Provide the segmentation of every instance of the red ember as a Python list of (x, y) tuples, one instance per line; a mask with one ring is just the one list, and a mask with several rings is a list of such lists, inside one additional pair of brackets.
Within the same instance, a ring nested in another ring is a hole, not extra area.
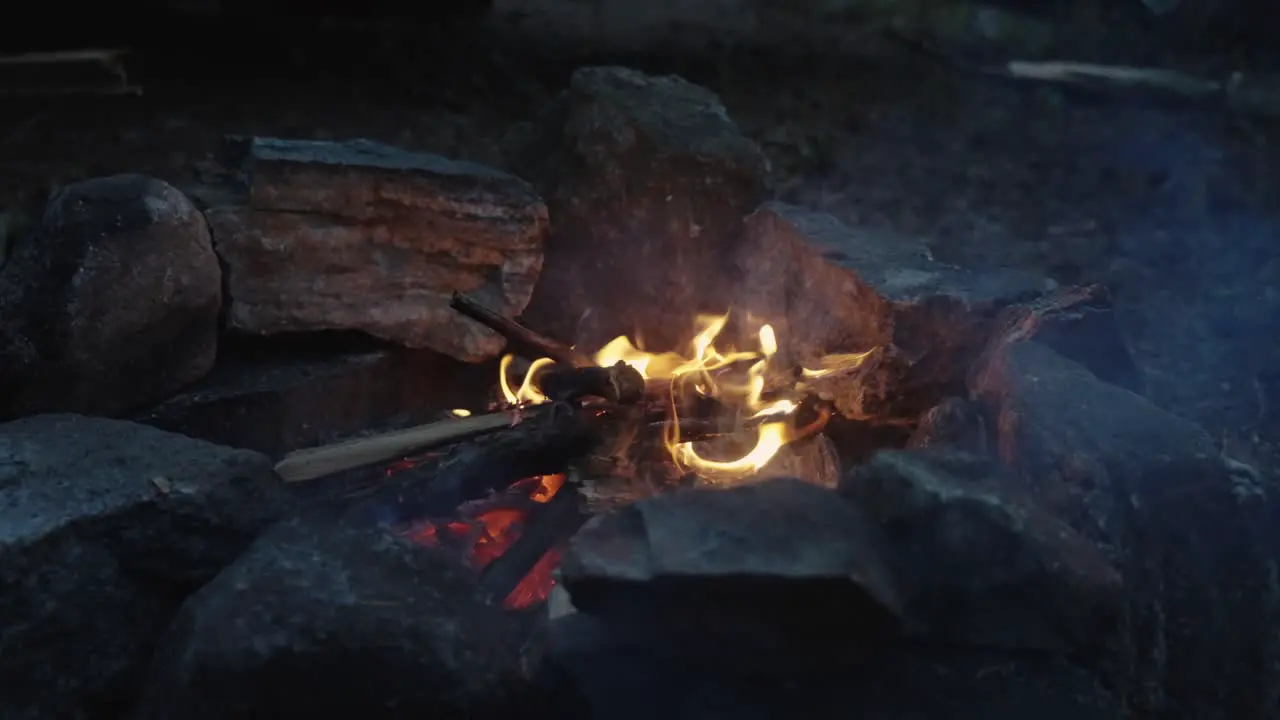
[[(509, 549), (520, 537), (524, 529), (527, 510), (503, 507), (485, 511), (474, 519), (449, 521), (442, 523), (424, 522), (409, 529), (405, 535), (414, 541), (435, 547), (442, 543), (442, 532), (447, 534), (444, 542), (465, 544), (470, 561), (477, 570), (482, 569)], [(554, 585), (553, 572), (559, 561), (560, 553), (557, 548), (544, 555), (504, 601), (504, 608), (512, 610), (526, 609), (544, 601)], [(562, 473), (527, 478), (512, 484), (510, 492), (523, 493), (537, 503), (547, 503), (565, 483), (565, 477)]]

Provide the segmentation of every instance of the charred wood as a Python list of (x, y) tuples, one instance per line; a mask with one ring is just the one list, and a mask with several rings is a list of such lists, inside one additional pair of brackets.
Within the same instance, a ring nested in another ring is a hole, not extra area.
[(539, 389), (553, 401), (568, 402), (580, 400), (585, 397), (598, 397), (617, 404), (628, 405), (638, 403), (643, 399), (645, 390), (645, 379), (636, 369), (621, 361), (610, 367), (597, 366), (553, 368), (539, 375), (536, 380)]

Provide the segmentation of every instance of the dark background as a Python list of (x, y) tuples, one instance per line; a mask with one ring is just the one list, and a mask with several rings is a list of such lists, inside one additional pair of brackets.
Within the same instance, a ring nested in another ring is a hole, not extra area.
[[(128, 46), (130, 81), (143, 88), (142, 96), (0, 96), (0, 236), (17, 237), (38, 218), (49, 192), (76, 179), (137, 171), (167, 180), (196, 198), (227, 177), (218, 157), (226, 134), (323, 139), (366, 138), (510, 169), (510, 153), (577, 66), (617, 62), (655, 73), (678, 73), (717, 92), (744, 132), (761, 144), (773, 164), (776, 193), (783, 200), (830, 212), (853, 226), (921, 237), (939, 259), (970, 267), (1012, 266), (1042, 272), (1066, 283), (1101, 282), (1110, 287), (1156, 403), (1199, 422), (1237, 458), (1272, 468), (1280, 433), (1280, 134), (1275, 116), (1234, 112), (1216, 99), (1187, 102), (1128, 92), (1099, 94), (983, 76), (969, 66), (1015, 59), (1051, 59), (1161, 67), (1219, 81), (1239, 72), (1280, 93), (1280, 50), (1271, 39), (1277, 10), (1262, 0), (1186, 0), (1171, 14), (1158, 16), (1137, 0), (1003, 0), (976, 5), (965, 0), (902, 0), (849, 4), (847, 11), (820, 17), (798, 11), (800, 0), (751, 0), (767, 14), (759, 32), (746, 38), (718, 32), (715, 19), (694, 30), (662, 25), (660, 2), (612, 2), (613, 14), (591, 15), (605, 0), (528, 0), (521, 12), (480, 2), (375, 3), (230, 0), (216, 4), (105, 3), (84, 9), (45, 2), (0, 24), (0, 41), (9, 51)], [(597, 23), (568, 33), (552, 19), (523, 16), (554, 4), (577, 10)], [(944, 56), (928, 57), (896, 41), (902, 22)], [(987, 33), (992, 9), (1015, 30)]]

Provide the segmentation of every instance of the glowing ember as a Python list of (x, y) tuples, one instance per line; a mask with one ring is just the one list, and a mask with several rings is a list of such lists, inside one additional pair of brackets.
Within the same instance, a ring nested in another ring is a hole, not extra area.
[[(695, 318), (695, 333), (687, 355), (676, 353), (650, 353), (637, 348), (626, 335), (617, 337), (598, 350), (592, 358), (599, 366), (610, 366), (620, 361), (636, 369), (647, 381), (667, 381), (670, 391), (670, 404), (663, 441), (681, 472), (692, 471), (705, 478), (728, 481), (748, 476), (762, 469), (782, 447), (811, 433), (820, 427), (795, 428), (794, 418), (804, 386), (803, 379), (814, 379), (857, 368), (871, 352), (830, 355), (821, 358), (817, 368), (801, 368), (800, 381), (790, 380), (787, 387), (766, 393), (769, 383), (785, 376), (771, 366), (779, 346), (772, 326), (762, 325), (757, 336), (758, 347), (753, 351), (721, 350), (714, 344), (728, 321), (729, 313), (721, 315), (702, 315)], [(679, 436), (678, 400), (691, 394), (714, 398), (741, 418), (762, 420), (755, 424), (756, 440), (753, 448), (735, 459), (713, 459), (701, 456), (695, 446)], [(537, 388), (537, 373), (555, 363), (547, 357), (532, 363), (516, 390), (508, 377), (513, 356), (503, 357), (498, 380), (505, 400), (512, 405), (540, 404), (548, 399)]]
[[(434, 546), (462, 544), (470, 561), (477, 570), (481, 570), (506, 552), (520, 538), (527, 520), (527, 511), (516, 507), (500, 507), (484, 511), (473, 519), (421, 523), (408, 530), (404, 535), (416, 542)], [(553, 572), (559, 561), (560, 550), (554, 549), (544, 555), (504, 601), (504, 607), (513, 610), (525, 609), (545, 600), (554, 585)], [(523, 495), (537, 503), (547, 503), (566, 482), (563, 474), (528, 477), (512, 485), (510, 493)]]

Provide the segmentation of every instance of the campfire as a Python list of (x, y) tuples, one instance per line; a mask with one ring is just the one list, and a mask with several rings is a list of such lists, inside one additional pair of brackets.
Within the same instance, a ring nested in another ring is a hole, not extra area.
[(416, 517), (402, 524), (402, 532), (415, 541), (460, 552), (481, 575), (490, 599), (513, 611), (532, 607), (549, 596), (562, 544), (590, 515), (654, 494), (697, 485), (727, 487), (747, 481), (771, 463), (788, 446), (822, 433), (833, 412), (810, 384), (817, 379), (857, 371), (871, 352), (826, 355), (810, 366), (784, 363), (773, 327), (762, 322), (749, 332), (735, 326), (736, 335), (749, 337), (754, 347), (740, 348), (725, 340), (734, 319), (731, 313), (695, 316), (686, 352), (649, 352), (628, 336), (618, 336), (590, 355), (534, 332), (462, 295), (455, 295), (451, 307), (504, 336), (514, 351), (501, 357), (494, 400), (483, 414), (457, 408), (450, 419), (417, 428), (294, 453), (278, 467), (286, 479), (307, 479), (372, 463), (392, 461), (387, 473), (391, 476), (433, 457), (420, 452), (519, 426), (551, 426), (566, 420), (589, 427), (593, 436), (590, 453), (565, 459), (565, 471), (526, 476), (492, 486), (479, 497), (462, 497), (449, 517)]

